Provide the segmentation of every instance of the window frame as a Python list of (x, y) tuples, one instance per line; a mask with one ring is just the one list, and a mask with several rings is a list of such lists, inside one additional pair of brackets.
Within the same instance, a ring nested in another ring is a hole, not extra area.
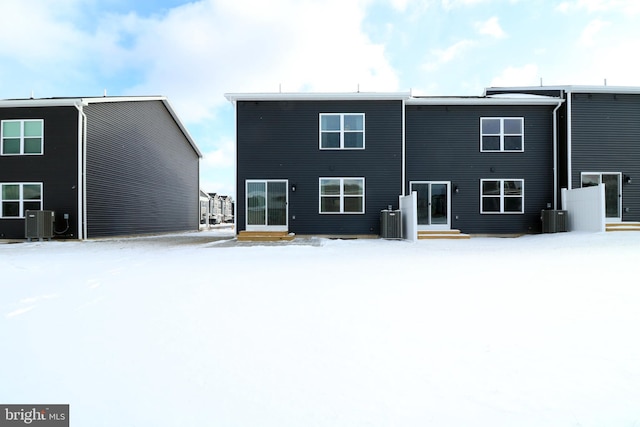
[[(366, 129), (366, 117), (365, 113), (319, 113), (319, 150), (364, 150), (366, 145), (365, 141)], [(340, 137), (340, 147), (323, 147), (323, 133), (339, 133)], [(360, 116), (362, 119), (362, 130), (351, 130), (345, 129), (345, 116)], [(345, 147), (345, 135), (351, 133), (362, 133), (362, 147)], [(340, 130), (323, 130), (323, 117), (328, 117), (330, 116), (338, 116), (340, 119)]]
[[(44, 201), (43, 192), (43, 182), (0, 182), (0, 219), (23, 219), (25, 218), (25, 202), (39, 203), (39, 207), (35, 210), (42, 210)], [(39, 199), (25, 199), (24, 192), (24, 186), (35, 185), (39, 186)], [(14, 199), (4, 199), (4, 186), (8, 186), (10, 185), (15, 185), (19, 186), (19, 197)], [(5, 203), (16, 203), (17, 201), (19, 208), (19, 215), (15, 216), (4, 216), (4, 207)], [(31, 207), (27, 210), (33, 210)]]
[[(365, 200), (366, 190), (366, 183), (364, 177), (319, 177), (318, 202), (319, 214), (326, 215), (360, 215), (365, 214), (366, 210)], [(323, 186), (322, 185), (325, 180), (340, 180), (340, 190), (339, 194), (322, 195)], [(362, 195), (351, 195), (345, 194), (345, 180), (359, 180), (361, 183), (362, 191)], [(327, 211), (323, 211), (323, 197), (339, 197), (340, 201), (340, 210), (335, 212)], [(361, 211), (345, 211), (345, 198), (361, 198), (362, 202), (362, 207)]]
[[(45, 134), (44, 129), (44, 119), (6, 119), (0, 121), (0, 156), (31, 156), (44, 155)], [(19, 141), (20, 147), (18, 153), (5, 153), (5, 140), (12, 139), (17, 139), (14, 137), (6, 137), (4, 133), (5, 123), (9, 122), (16, 122), (20, 124), (20, 130)], [(25, 135), (25, 127), (26, 123), (33, 123), (35, 122), (40, 123), (40, 135), (38, 136), (40, 140), (40, 148), (39, 152), (30, 153), (25, 151), (25, 140), (30, 138)]]
[[(516, 153), (525, 151), (525, 122), (524, 117), (480, 117), (480, 152), (492, 153), (499, 152), (507, 152)], [(499, 133), (495, 133), (483, 132), (483, 122), (486, 120), (500, 120), (500, 129)], [(521, 148), (517, 150), (511, 149), (505, 149), (505, 137), (513, 137), (518, 135), (521, 139)], [(521, 129), (520, 133), (509, 133), (505, 132), (505, 120), (519, 120)], [(493, 150), (484, 148), (484, 137), (499, 137), (500, 143), (499, 149)]]
[[(495, 214), (500, 215), (520, 215), (525, 213), (525, 180), (520, 178), (516, 179), (515, 178), (507, 179), (496, 179), (493, 178), (489, 179), (480, 179), (480, 214), (486, 214), (491, 215)], [(519, 195), (514, 196), (505, 194), (505, 183), (510, 181), (519, 182), (521, 190)], [(521, 198), (521, 207), (520, 211), (505, 211), (505, 200), (510, 198)], [(484, 211), (484, 200), (487, 198), (499, 198), (500, 207), (500, 211)], [(483, 184), (486, 182), (498, 182), (500, 193), (497, 195), (492, 194), (488, 195), (483, 194)]]

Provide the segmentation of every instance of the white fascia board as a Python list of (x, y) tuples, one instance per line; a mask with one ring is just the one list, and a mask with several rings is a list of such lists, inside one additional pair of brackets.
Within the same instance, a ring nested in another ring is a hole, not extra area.
[(48, 99), (26, 99), (4, 100), (0, 100), (0, 108), (10, 108), (33, 107), (44, 107), (67, 106), (71, 106), (86, 105), (81, 98), (63, 98), (57, 99), (52, 98)]
[(578, 85), (561, 85), (557, 86), (540, 86), (518, 87), (491, 87), (485, 89), (485, 93), (489, 90), (528, 91), (537, 91), (546, 90), (579, 93), (604, 93), (627, 94), (640, 94), (640, 87), (628, 86), (600, 86)]
[(388, 93), (366, 92), (361, 92), (349, 93), (344, 93), (227, 93), (224, 95), (227, 100), (233, 103), (240, 101), (336, 101), (359, 100), (402, 100), (409, 99), (411, 95), (410, 92), (392, 92)]
[(488, 97), (475, 98), (455, 97), (437, 97), (415, 98), (408, 99), (406, 102), (407, 105), (438, 105), (453, 106), (457, 105), (461, 106), (486, 105), (559, 105), (557, 104), (564, 101), (560, 98), (540, 96), (536, 97), (520, 97), (516, 96), (510, 97), (493, 97)]

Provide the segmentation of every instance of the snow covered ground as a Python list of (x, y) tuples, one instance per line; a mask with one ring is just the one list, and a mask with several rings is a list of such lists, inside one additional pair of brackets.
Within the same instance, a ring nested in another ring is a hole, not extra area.
[(312, 244), (242, 245), (204, 241), (230, 232), (217, 230), (198, 233), (194, 244), (172, 244), (161, 238), (75, 242), (41, 242), (0, 245), (0, 404), (70, 404), (72, 426), (439, 426), (543, 427), (563, 426), (640, 426), (640, 233), (560, 233), (508, 239), (482, 238), (460, 241), (310, 240)]

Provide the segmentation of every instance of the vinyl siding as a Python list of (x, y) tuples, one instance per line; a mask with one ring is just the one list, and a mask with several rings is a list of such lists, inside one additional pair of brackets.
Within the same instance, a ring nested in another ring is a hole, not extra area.
[(640, 95), (607, 93), (609, 94), (572, 94), (572, 139), (571, 143), (572, 187), (579, 188), (581, 184), (581, 172), (620, 172), (633, 178), (631, 184), (622, 184), (623, 221), (640, 221)]
[(88, 118), (87, 133), (87, 237), (98, 237), (198, 230), (199, 214), (199, 158), (161, 101), (119, 102), (94, 103), (84, 108)]
[[(0, 156), (0, 182), (41, 182), (43, 186), (43, 209), (56, 211), (55, 229), (60, 237), (75, 238), (78, 223), (77, 212), (78, 188), (77, 184), (78, 172), (78, 110), (73, 107), (24, 107), (20, 108), (0, 108), (0, 120), (15, 119), (44, 119), (44, 155)], [(0, 238), (25, 238), (25, 219), (0, 219)], [(65, 231), (66, 221), (62, 219), (65, 213), (69, 213), (69, 229)]]
[[(289, 183), (289, 230), (297, 234), (328, 234), (332, 235), (379, 234), (379, 221), (380, 211), (390, 205), (398, 208), (398, 197), (401, 192), (402, 142), (402, 101), (238, 101), (237, 106), (237, 222), (239, 231), (244, 230), (246, 222), (245, 195), (245, 182), (249, 179), (287, 179)], [(319, 113), (350, 113), (365, 113), (365, 150), (319, 150)], [(319, 181), (319, 177), (365, 177), (365, 214), (319, 214)], [(293, 184), (297, 187), (295, 192), (290, 191)]]
[[(458, 186), (459, 193), (452, 192), (451, 211), (452, 227), (467, 233), (489, 233), (504, 234), (540, 232), (540, 211), (553, 201), (553, 170), (552, 107), (546, 106), (408, 106), (406, 118), (407, 174), (406, 188), (408, 192), (410, 181), (451, 181), (453, 187)], [(524, 179), (525, 214), (480, 214), (480, 179)], [(480, 117), (524, 117), (524, 152), (480, 152)]]

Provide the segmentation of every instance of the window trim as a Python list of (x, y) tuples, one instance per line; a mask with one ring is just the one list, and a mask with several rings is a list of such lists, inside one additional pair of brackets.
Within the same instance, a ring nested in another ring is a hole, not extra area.
[[(6, 119), (0, 121), (0, 156), (31, 156), (44, 155), (45, 136), (44, 133), (44, 119)], [(25, 134), (24, 129), (27, 122), (40, 122), (41, 134), (40, 152), (36, 153), (25, 153)], [(5, 149), (5, 139), (10, 139), (9, 137), (5, 138), (4, 131), (4, 124), (8, 122), (20, 122), (20, 153), (4, 153)]]
[[(319, 150), (364, 150), (366, 145), (365, 141), (366, 129), (366, 118), (365, 113), (320, 113), (318, 125), (319, 131)], [(340, 131), (323, 131), (322, 126), (322, 119), (326, 116), (340, 116)], [(340, 147), (322, 147), (322, 140), (323, 132), (340, 133)], [(344, 129), (344, 122), (345, 116), (362, 116), (362, 130), (350, 131)], [(345, 133), (359, 133), (362, 132), (362, 147), (345, 147), (344, 145)]]
[[(319, 177), (318, 198), (318, 213), (324, 215), (360, 215), (365, 214), (366, 210), (365, 200), (366, 190), (366, 183), (364, 177)], [(322, 195), (322, 184), (323, 180), (340, 180), (340, 195)], [(322, 201), (323, 197), (340, 197), (340, 211), (336, 212), (324, 212), (322, 209)], [(345, 195), (344, 186), (344, 180), (360, 180), (362, 184), (362, 195)], [(344, 212), (344, 203), (345, 197), (350, 198), (362, 198), (362, 210), (359, 212)]]
[[(517, 153), (525, 151), (525, 128), (524, 117), (480, 117), (480, 152), (492, 153), (501, 152)], [(500, 131), (498, 134), (492, 133), (483, 133), (483, 120), (500, 120)], [(484, 149), (483, 138), (486, 136), (498, 136), (500, 139), (500, 148), (497, 150)], [(521, 149), (517, 150), (505, 149), (504, 144), (505, 138), (511, 136), (521, 136)], [(504, 120), (520, 120), (521, 124), (521, 132), (517, 134), (513, 133), (505, 133)]]
[[(490, 178), (492, 179), (480, 179), (480, 214), (495, 215), (521, 215), (525, 213), (525, 180), (520, 178), (498, 179)], [(521, 183), (521, 194), (517, 196), (504, 195), (504, 183), (507, 181), (517, 181)], [(483, 186), (484, 182), (491, 182), (490, 181), (499, 182), (500, 195), (483, 195)], [(484, 199), (490, 197), (494, 198), (499, 197), (500, 203), (500, 211), (484, 211), (483, 203)], [(521, 198), (521, 211), (505, 211), (505, 198)]]
[[(0, 219), (25, 219), (25, 211), (24, 206), (25, 202), (39, 202), (40, 205), (38, 210), (42, 210), (44, 205), (43, 188), (44, 187), (42, 182), (0, 182)], [(4, 205), (5, 201), (3, 193), (3, 185), (19, 185), (19, 199), (8, 199), (7, 202), (19, 202), (19, 216), (4, 216)], [(40, 199), (29, 199), (25, 200), (24, 195), (24, 185), (39, 185), (40, 189)]]

